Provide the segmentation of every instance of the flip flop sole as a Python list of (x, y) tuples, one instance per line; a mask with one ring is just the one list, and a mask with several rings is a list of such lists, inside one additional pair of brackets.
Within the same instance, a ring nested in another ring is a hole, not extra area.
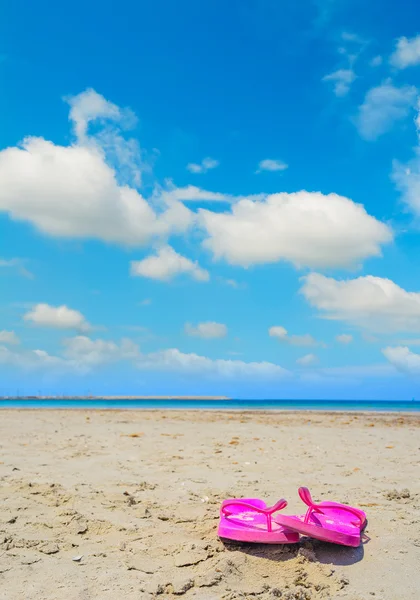
[(272, 517), (273, 513), (283, 509), (288, 503), (282, 498), (274, 505), (268, 508), (263, 500), (256, 498), (234, 498), (225, 500), (222, 504), (218, 532), (220, 538), (243, 542), (269, 544), (291, 544), (299, 542), (299, 534), (284, 527), (275, 522)]
[(219, 538), (236, 541), (252, 543), (275, 544), (293, 544), (299, 542), (299, 535), (296, 531), (286, 530), (271, 532), (254, 530), (250, 528), (246, 528), (232, 527), (229, 523), (229, 525), (220, 524), (218, 528), (218, 534)]
[(325, 528), (321, 526), (303, 522), (298, 519), (281, 515), (275, 519), (275, 522), (302, 535), (305, 535), (319, 540), (346, 546), (357, 547), (361, 544), (361, 534), (360, 530), (357, 534), (349, 534)]

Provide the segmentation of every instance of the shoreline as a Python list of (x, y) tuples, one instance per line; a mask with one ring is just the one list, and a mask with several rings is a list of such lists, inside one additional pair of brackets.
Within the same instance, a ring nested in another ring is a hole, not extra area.
[(56, 408), (78, 406), (82, 408), (97, 407), (114, 407), (148, 409), (159, 409), (204, 410), (208, 409), (223, 410), (281, 410), (326, 411), (330, 410), (349, 411), (420, 412), (420, 400), (397, 400), (367, 399), (359, 400), (349, 399), (343, 400), (337, 399), (241, 399), (222, 396), (89, 396), (0, 396), (0, 405), (12, 407), (22, 406), (45, 407), (49, 406)]
[(251, 409), (219, 408), (214, 409), (208, 408), (164, 408), (158, 407), (137, 408), (73, 407), (58, 407), (58, 406), (46, 407), (0, 406), (0, 412), (4, 411), (21, 412), (27, 413), (31, 411), (36, 413), (67, 412), (71, 413), (76, 412), (102, 413), (141, 414), (156, 414), (161, 413), (195, 415), (202, 413), (212, 415), (216, 415), (219, 413), (225, 415), (242, 415), (246, 416), (259, 415), (263, 416), (284, 415), (298, 416), (301, 417), (306, 415), (319, 416), (327, 416), (331, 417), (339, 415), (348, 417), (367, 416), (374, 416), (381, 417), (391, 416), (396, 418), (411, 417), (418, 419), (420, 424), (420, 411), (407, 411), (391, 410), (387, 411), (375, 410), (349, 410), (339, 409), (335, 410), (327, 409), (261, 409), (249, 410)]
[(207, 401), (218, 401), (222, 400), (225, 401), (232, 400), (231, 398), (223, 396), (131, 396), (79, 396), (33, 396), (0, 396), (0, 401), (23, 401), (36, 400), (41, 401), (46, 400), (61, 401), (59, 400), (70, 401), (75, 401), (86, 400), (93, 401), (110, 400), (114, 401), (137, 400), (168, 400)]
[(407, 403), (420, 404), (420, 400), (412, 399), (360, 399), (347, 398), (343, 399), (327, 399), (319, 398), (315, 399), (301, 398), (297, 399), (289, 398), (236, 398), (220, 395), (197, 396), (159, 395), (108, 395), (100, 396), (78, 395), (56, 395), (52, 396), (46, 395), (9, 396), (1, 395), (0, 401), (10, 400), (17, 401), (36, 400), (71, 401), (76, 400), (96, 401), (107, 400), (114, 401), (137, 400), (141, 401), (146, 400), (155, 400), (159, 401), (163, 400), (192, 401), (208, 401), (212, 400), (219, 401), (248, 402), (288, 402), (297, 403), (301, 402), (346, 403), (346, 402), (353, 403)]

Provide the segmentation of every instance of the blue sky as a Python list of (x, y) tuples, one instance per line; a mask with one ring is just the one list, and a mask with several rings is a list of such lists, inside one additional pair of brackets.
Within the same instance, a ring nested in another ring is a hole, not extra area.
[(417, 395), (420, 370), (420, 285), (418, 279), (420, 192), (420, 9), (416, 2), (336, 0), (210, 2), (166, 1), (73, 2), (71, 10), (42, 1), (30, 4), (17, 0), (4, 9), (0, 25), (0, 115), (0, 394), (49, 393), (223, 395), (260, 398), (410, 398)]

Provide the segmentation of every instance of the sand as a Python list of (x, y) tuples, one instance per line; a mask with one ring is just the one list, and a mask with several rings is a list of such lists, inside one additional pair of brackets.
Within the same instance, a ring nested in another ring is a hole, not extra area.
[[(0, 599), (5, 600), (126, 600), (160, 598), (216, 600), (256, 599), (308, 600), (343, 598), (350, 600), (418, 600), (420, 585), (420, 415), (183, 412), (2, 410), (0, 414)], [(288, 512), (303, 512), (297, 489), (300, 484), (308, 486), (316, 500), (327, 499), (350, 503), (367, 511), (369, 541), (354, 549), (303, 539), (298, 546), (270, 546), (223, 543), (216, 537), (219, 503), (227, 496), (259, 496), (274, 504), (282, 495), (289, 500)]]

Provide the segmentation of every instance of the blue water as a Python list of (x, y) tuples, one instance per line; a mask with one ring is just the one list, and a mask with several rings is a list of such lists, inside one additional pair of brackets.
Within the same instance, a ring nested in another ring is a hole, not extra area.
[(406, 412), (420, 412), (420, 401), (391, 401), (373, 400), (369, 401), (315, 400), (175, 400), (152, 400), (134, 399), (130, 400), (106, 399), (34, 399), (24, 400), (16, 398), (0, 399), (0, 408), (55, 409), (124, 409), (189, 410), (288, 410), (355, 411)]

